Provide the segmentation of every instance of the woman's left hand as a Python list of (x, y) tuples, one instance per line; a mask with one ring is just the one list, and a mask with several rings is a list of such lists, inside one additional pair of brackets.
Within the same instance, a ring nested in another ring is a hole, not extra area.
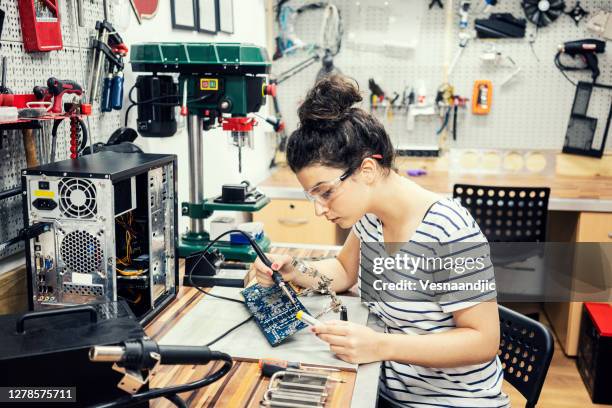
[(337, 357), (347, 362), (354, 364), (367, 363), (382, 360), (381, 351), (381, 333), (376, 332), (368, 327), (350, 322), (337, 320), (332, 320), (310, 328), (318, 337), (330, 345), (330, 351), (337, 355)]

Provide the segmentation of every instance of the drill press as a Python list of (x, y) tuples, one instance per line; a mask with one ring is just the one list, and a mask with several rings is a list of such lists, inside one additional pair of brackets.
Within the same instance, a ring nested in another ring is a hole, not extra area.
[[(202, 250), (210, 241), (209, 233), (204, 229), (204, 220), (212, 215), (213, 211), (257, 211), (269, 203), (269, 198), (262, 196), (253, 201), (241, 203), (225, 203), (203, 197), (203, 157), (202, 140), (203, 132), (219, 126), (230, 133), (232, 143), (238, 147), (239, 167), (241, 171), (241, 149), (246, 146), (253, 147), (253, 128), (258, 122), (247, 114), (257, 112), (265, 103), (266, 95), (275, 95), (275, 86), (267, 84), (265, 75), (269, 73), (271, 65), (265, 48), (250, 44), (232, 43), (144, 43), (133, 45), (131, 51), (131, 63), (133, 72), (152, 72), (155, 77), (159, 73), (178, 73), (178, 95), (167, 95), (164, 100), (175, 97), (181, 107), (181, 114), (187, 117), (190, 177), (189, 182), (189, 202), (182, 203), (182, 215), (190, 218), (189, 231), (180, 238), (179, 254), (182, 258)], [(240, 245), (223, 242), (219, 242), (214, 245), (227, 259), (246, 261), (253, 261), (257, 255), (249, 244)], [(270, 240), (265, 235), (256, 241), (265, 252), (269, 246)]]

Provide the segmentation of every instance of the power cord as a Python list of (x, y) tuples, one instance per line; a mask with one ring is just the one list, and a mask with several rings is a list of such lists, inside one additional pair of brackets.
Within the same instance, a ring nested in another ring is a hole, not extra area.
[(213, 340), (204, 345), (208, 347), (217, 342), (228, 335), (235, 330), (252, 320), (253, 320), (253, 316), (250, 316), (250, 317), (239, 323), (228, 330)]
[[(200, 292), (206, 295), (242, 304), (245, 302), (239, 300), (212, 294), (203, 290), (202, 288), (194, 284), (192, 275), (194, 270), (210, 248), (223, 237), (232, 233), (239, 233), (246, 237), (249, 243), (253, 246), (254, 244), (251, 237), (243, 231), (235, 229), (233, 230), (229, 230), (219, 235), (206, 246), (201, 252), (197, 260), (190, 269), (188, 273), (188, 277), (190, 285)], [(252, 320), (253, 316), (250, 317), (231, 328), (210, 342), (205, 345), (209, 346), (217, 342), (228, 335), (235, 330)]]
[[(127, 127), (129, 119), (129, 112), (133, 107), (145, 104), (151, 104), (157, 106), (165, 106), (172, 107), (182, 105), (179, 101), (180, 95), (168, 95), (151, 98), (147, 100), (138, 102), (133, 99), (132, 94), (133, 90), (138, 86), (133, 85), (128, 93), (128, 99), (131, 104), (127, 107), (124, 118), (124, 126)], [(211, 94), (207, 94), (200, 97), (188, 100), (187, 103), (199, 102), (209, 97)], [(154, 102), (156, 101), (170, 98), (176, 98), (177, 102)]]
[(582, 67), (571, 67), (564, 65), (563, 64), (560, 59), (561, 57), (561, 52), (557, 52), (557, 53), (554, 60), (555, 65), (561, 73), (572, 85), (577, 86), (577, 83), (572, 80), (565, 72), (566, 71), (576, 71), (585, 69)]

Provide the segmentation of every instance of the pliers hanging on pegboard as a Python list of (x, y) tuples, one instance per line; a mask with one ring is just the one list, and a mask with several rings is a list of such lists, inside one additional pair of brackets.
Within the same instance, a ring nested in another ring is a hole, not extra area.
[(429, 5), (429, 9), (431, 9), (436, 5), (441, 9), (443, 9), (444, 6), (443, 5), (442, 0), (431, 0), (430, 4)]

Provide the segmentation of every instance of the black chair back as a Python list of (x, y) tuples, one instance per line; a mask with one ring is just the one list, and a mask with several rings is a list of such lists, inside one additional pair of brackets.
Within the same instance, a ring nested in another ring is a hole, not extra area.
[(498, 352), (504, 371), (504, 378), (527, 399), (526, 408), (535, 407), (540, 395), (549, 366), (554, 352), (554, 344), (552, 334), (543, 324), (503, 306), (499, 305), (500, 329), (500, 346)]
[(464, 184), (456, 184), (453, 189), (453, 198), (459, 198), (463, 206), (471, 213), (489, 242), (545, 242), (546, 234), (550, 188), (546, 187), (506, 187), (484, 186)]

